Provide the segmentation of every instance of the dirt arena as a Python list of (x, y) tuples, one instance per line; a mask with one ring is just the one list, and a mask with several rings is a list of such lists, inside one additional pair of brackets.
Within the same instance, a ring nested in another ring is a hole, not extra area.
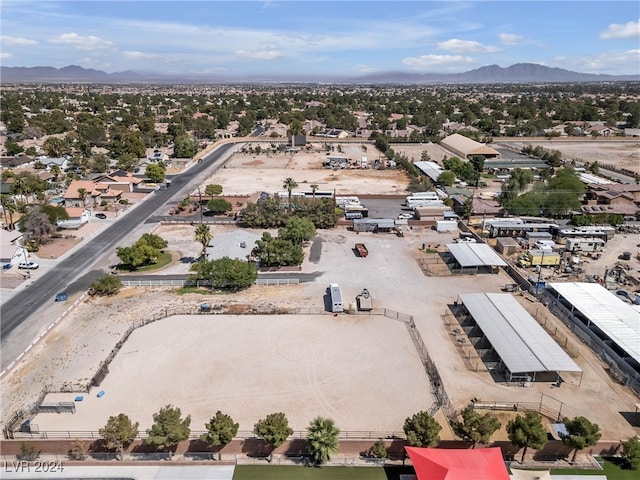
[[(152, 415), (168, 402), (179, 406), (192, 417), (192, 430), (202, 430), (217, 408), (229, 414), (240, 424), (240, 430), (252, 430), (254, 423), (269, 413), (284, 411), (295, 430), (303, 430), (316, 415), (332, 418), (342, 430), (391, 431), (399, 427), (407, 416), (429, 407), (432, 402), (426, 375), (403, 323), (380, 316), (225, 316), (206, 316), (176, 316), (147, 325), (135, 331), (109, 367), (110, 373), (99, 388), (107, 393), (101, 398), (91, 395), (78, 404), (76, 415), (40, 415), (33, 420), (41, 430), (95, 430), (106, 423), (108, 416), (123, 411), (140, 423), (142, 431), (152, 425)], [(73, 401), (74, 394), (58, 394), (48, 397), (46, 401)], [(382, 350), (394, 354), (381, 356)], [(397, 394), (411, 391), (410, 396)]]

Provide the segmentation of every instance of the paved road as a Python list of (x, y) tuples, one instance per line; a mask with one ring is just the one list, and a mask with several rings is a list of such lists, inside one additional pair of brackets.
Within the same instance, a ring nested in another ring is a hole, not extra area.
[[(104, 256), (111, 254), (122, 239), (175, 199), (180, 199), (198, 185), (205, 172), (209, 173), (220, 167), (220, 161), (234, 146), (226, 143), (205, 156), (203, 162), (195, 164), (186, 172), (174, 177), (170, 188), (151, 195), (116, 222), (61, 261), (52, 269), (30, 285), (28, 289), (23, 289), (4, 302), (0, 308), (0, 317), (2, 324), (0, 339), (3, 353), (0, 365), (3, 370), (14, 358), (13, 352), (22, 352), (34, 338), (15, 338), (21, 335), (11, 335), (21, 324), (40, 323), (44, 327), (52, 321), (50, 309), (57, 292), (64, 290), (71, 294), (86, 290), (92, 281), (102, 276), (105, 272), (90, 269)], [(259, 135), (260, 131), (256, 131), (253, 135)]]

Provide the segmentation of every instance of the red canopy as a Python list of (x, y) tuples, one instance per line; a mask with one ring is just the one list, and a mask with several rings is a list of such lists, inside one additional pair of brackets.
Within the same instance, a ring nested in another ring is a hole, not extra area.
[(418, 480), (510, 480), (510, 478), (499, 447), (472, 449), (447, 449), (427, 448), (405, 447), (414, 467)]

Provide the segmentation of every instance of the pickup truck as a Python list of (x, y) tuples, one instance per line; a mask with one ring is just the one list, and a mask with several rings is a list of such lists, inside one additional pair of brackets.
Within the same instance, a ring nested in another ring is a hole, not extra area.
[(364, 243), (356, 243), (355, 245), (355, 249), (357, 252), (359, 257), (363, 257), (363, 258), (368, 256), (368, 250), (365, 245)]

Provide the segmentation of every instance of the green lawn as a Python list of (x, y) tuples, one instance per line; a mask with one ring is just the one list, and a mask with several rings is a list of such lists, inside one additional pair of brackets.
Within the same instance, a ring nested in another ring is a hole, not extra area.
[(604, 462), (603, 470), (583, 470), (579, 471), (568, 469), (563, 469), (551, 470), (551, 474), (564, 475), (574, 474), (589, 475), (606, 475), (608, 480), (638, 480), (640, 477), (640, 473), (638, 470), (634, 471), (626, 469), (623, 469), (619, 466), (621, 462), (620, 460), (615, 458), (611, 459), (606, 459), (605, 457)]
[(121, 264), (116, 267), (119, 270), (134, 272), (143, 272), (155, 270), (165, 266), (172, 262), (172, 257), (171, 253), (161, 252), (155, 263), (143, 266), (137, 269), (133, 269), (127, 265)]
[[(233, 480), (352, 480), (397, 480), (400, 474), (413, 474), (413, 467), (324, 467), (318, 468), (298, 466), (264, 465), (236, 466)], [(608, 480), (638, 480), (640, 476), (638, 471), (625, 470), (619, 467), (616, 462), (605, 459), (604, 470), (551, 469), (551, 475), (606, 475)]]
[(255, 465), (246, 465), (242, 466), (237, 466), (234, 473), (233, 480), (342, 480), (387, 480), (384, 469), (377, 467), (320, 467), (320, 468), (297, 466)]

